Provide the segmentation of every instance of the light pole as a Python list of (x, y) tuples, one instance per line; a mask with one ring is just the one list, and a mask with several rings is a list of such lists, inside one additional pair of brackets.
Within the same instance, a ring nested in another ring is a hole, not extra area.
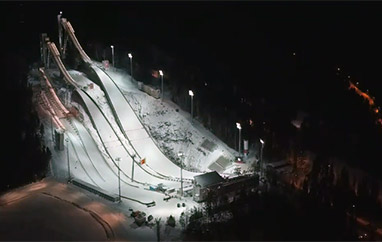
[(183, 154), (184, 153), (180, 152), (179, 151), (178, 156), (180, 159), (180, 168), (181, 174), (180, 172), (181, 176), (181, 191), (180, 195), (183, 196), (183, 180), (182, 176), (183, 162), (182, 160)]
[(71, 179), (70, 168), (69, 151), (69, 140), (67, 137), (65, 140), (67, 144), (67, 157), (68, 173), (68, 183)]
[(236, 126), (239, 131), (239, 143), (238, 147), (239, 157), (241, 154), (241, 131), (242, 127), (241, 129), (241, 124), (237, 122), (236, 125)]
[(260, 158), (260, 172), (262, 178), (263, 175), (263, 149), (265, 142), (260, 138), (261, 145)]
[(112, 64), (114, 68), (114, 46), (113, 45), (109, 46), (111, 47), (112, 55)]
[(119, 160), (120, 162), (120, 157), (118, 157), (114, 160), (118, 161), (118, 187), (119, 197), (119, 201), (121, 201), (121, 194), (120, 179), (120, 164)]
[(135, 159), (136, 155), (134, 153), (132, 156), (132, 171), (131, 180), (133, 183), (134, 171), (134, 167)]
[(52, 139), (52, 144), (54, 148), (54, 142), (55, 144), (54, 138), (55, 138), (54, 134), (53, 121), (53, 117), (52, 115), (50, 119), (51, 123), (51, 127)]
[(133, 78), (132, 60), (133, 57), (131, 53), (128, 53), (128, 56), (130, 60), (130, 70), (131, 82)]
[(192, 90), (189, 90), (189, 94), (191, 98), (191, 122), (193, 122), (193, 98), (194, 94)]
[(61, 21), (62, 11), (60, 11), (59, 15), (57, 15), (58, 24), (59, 40), (59, 48), (61, 54), (62, 52), (62, 30)]
[(163, 100), (163, 71), (161, 70), (159, 70), (159, 73), (161, 77), (161, 100)]

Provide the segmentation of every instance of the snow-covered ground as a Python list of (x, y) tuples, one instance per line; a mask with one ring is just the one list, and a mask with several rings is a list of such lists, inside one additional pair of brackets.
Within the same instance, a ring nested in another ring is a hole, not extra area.
[[(121, 121), (126, 120), (124, 127), (126, 132), (131, 136), (130, 130), (136, 131), (138, 128), (143, 139), (133, 134), (133, 142), (128, 142), (120, 131), (103, 91), (83, 74), (77, 71), (71, 70), (70, 74), (80, 86), (88, 86), (93, 83), (95, 88), (85, 90), (95, 101), (105, 115), (105, 117), (103, 117), (92, 102), (88, 98), (85, 94), (80, 93), (84, 100), (87, 100), (87, 109), (93, 110), (91, 115), (97, 127), (92, 126), (90, 120), (80, 106), (76, 105), (77, 108), (81, 110), (84, 117), (83, 123), (96, 142), (99, 148), (107, 159), (108, 157), (107, 153), (105, 149), (116, 149), (120, 151), (108, 152), (115, 155), (112, 159), (121, 158), (121, 166), (124, 174), (129, 174), (126, 178), (131, 174), (131, 154), (138, 154), (137, 149), (141, 153), (151, 153), (154, 149), (158, 150), (148, 159), (149, 162), (157, 160), (160, 155), (163, 162), (157, 162), (155, 168), (150, 171), (162, 170), (160, 174), (168, 174), (169, 168), (173, 168), (172, 175), (178, 176), (180, 168), (169, 162), (158, 149), (156, 145), (172, 160), (176, 163), (178, 158), (176, 154), (181, 151), (184, 155), (183, 162), (189, 170), (194, 170), (209, 171), (208, 166), (222, 156), (232, 160), (235, 152), (218, 139), (198, 123), (190, 124), (188, 114), (182, 111), (175, 111), (178, 107), (173, 103), (168, 101), (162, 102), (142, 92), (135, 87), (134, 83), (130, 81), (130, 76), (117, 71), (108, 71), (106, 72), (121, 89), (129, 103), (125, 100), (112, 98), (114, 106), (121, 106), (126, 110), (131, 105), (138, 116), (131, 112), (124, 114), (121, 111), (117, 112)], [(100, 70), (98, 71), (100, 78), (110, 80), (103, 80), (105, 86), (109, 86), (107, 90), (114, 92), (112, 96), (121, 95), (116, 89), (112, 90), (113, 84), (108, 76)], [(206, 139), (213, 142), (216, 145), (212, 152), (202, 147), (201, 144)], [(145, 184), (157, 184), (160, 182), (152, 177), (144, 178)], [(233, 173), (235, 165), (227, 166), (226, 172)], [(115, 161), (109, 160), (109, 166), (113, 166), (116, 173)], [(143, 127), (140, 122), (142, 122), (150, 132), (145, 134)], [(138, 175), (135, 180), (139, 180), (144, 173), (139, 174), (140, 170), (138, 168)], [(107, 146), (103, 146), (100, 138), (98, 134), (103, 138), (103, 142)], [(175, 184), (165, 184), (171, 187), (176, 186)], [(187, 173), (185, 172), (184, 177), (187, 177)], [(126, 147), (124, 152), (122, 146)], [(89, 109), (89, 105), (94, 107)], [(146, 143), (151, 142), (151, 146)], [(190, 173), (191, 178), (194, 174)]]
[[(52, 178), (47, 178), (42, 181), (25, 186), (11, 191), (0, 196), (0, 240), (40, 240), (49, 241), (60, 240), (91, 241), (121, 240), (144, 241), (156, 241), (156, 227), (152, 225), (151, 226), (143, 225), (139, 227), (134, 223), (134, 219), (130, 216), (131, 212), (125, 203), (113, 203), (100, 198), (96, 195), (79, 188), (71, 184), (61, 183), (56, 181)], [(165, 220), (162, 219), (161, 226), (161, 240), (180, 240), (180, 235), (181, 229), (178, 221), (175, 229), (165, 225)], [(171, 209), (161, 205), (161, 209), (157, 213), (147, 213), (147, 215), (152, 214), (154, 218), (158, 217), (163, 210)], [(184, 208), (176, 208), (176, 204), (171, 204), (173, 211), (184, 211)]]
[[(154, 142), (150, 135), (140, 121), (134, 111), (124, 97), (112, 80), (106, 73), (96, 66), (92, 66), (104, 86), (106, 94), (109, 98), (109, 105), (114, 110), (116, 121), (120, 123), (120, 128), (131, 145), (134, 149), (135, 153), (140, 160), (146, 157), (146, 166), (160, 174), (172, 177), (179, 177), (180, 169), (162, 153)], [(201, 174), (187, 171), (183, 171), (183, 177), (191, 179), (196, 175)]]
[[(162, 102), (139, 90), (135, 84), (135, 81), (131, 81), (130, 76), (122, 71), (114, 69), (105, 70), (106, 72), (120, 88), (123, 92), (126, 98), (141, 121), (148, 129), (155, 142), (171, 161), (180, 161), (177, 155), (180, 151), (184, 154), (184, 162), (186, 169), (193, 170), (197, 170), (203, 172), (211, 171), (207, 167), (221, 156), (225, 157), (229, 160), (233, 161), (237, 152), (230, 148), (195, 120), (191, 123), (189, 114), (179, 109), (177, 105), (167, 99)], [(212, 152), (201, 146), (206, 139), (212, 142), (216, 145)]]
[[(68, 171), (67, 162), (70, 161), (70, 172), (72, 177), (79, 179), (94, 185), (112, 194), (118, 194), (118, 182), (117, 169), (100, 144), (94, 139), (96, 132), (92, 127), (88, 117), (84, 114), (84, 124), (74, 118), (62, 119), (61, 122), (66, 126), (66, 134), (69, 144), (69, 159), (67, 159), (67, 148), (61, 151), (57, 150), (53, 147), (52, 134), (52, 127), (50, 122), (49, 113), (39, 105), (38, 108), (40, 117), (45, 127), (45, 134), (44, 143), (49, 147), (52, 152), (51, 170), (50, 174), (58, 181), (65, 182), (68, 175)], [(142, 211), (149, 215), (162, 219), (162, 233), (161, 237), (170, 239), (179, 238), (181, 231), (179, 224), (174, 229), (164, 225), (164, 221), (172, 214), (178, 222), (181, 213), (195, 206), (201, 206), (188, 198), (173, 198), (167, 201), (163, 200), (165, 194), (147, 190), (147, 186), (135, 182), (131, 182), (128, 176), (130, 171), (130, 166), (124, 166), (121, 159), (121, 195), (130, 199), (122, 198), (122, 202), (116, 207), (114, 203), (110, 206), (115, 206), (119, 211), (123, 211), (127, 214), (131, 213), (128, 209), (138, 210)], [(131, 223), (129, 224), (123, 224), (126, 230), (131, 230), (126, 238), (133, 240), (147, 236), (153, 229), (146, 226), (139, 227)], [(154, 178), (146, 173), (141, 174), (136, 166), (135, 173), (135, 181), (143, 178), (145, 183), (150, 184), (149, 180)], [(153, 183), (163, 182), (166, 186), (179, 188), (180, 182), (157, 180)], [(115, 155), (115, 149), (122, 146), (114, 146), (109, 143), (111, 154)], [(155, 201), (156, 205), (152, 207), (148, 207), (138, 202), (149, 203)], [(177, 203), (186, 203), (185, 207), (177, 207)], [(44, 214), (38, 214), (30, 216), (44, 216)], [(148, 237), (149, 241), (157, 238)], [(104, 199), (95, 196), (102, 202)], [(62, 197), (66, 198), (66, 194), (61, 194)], [(103, 128), (108, 127), (105, 124)], [(129, 199), (140, 201), (137, 202)]]
[[(101, 90), (98, 90), (95, 88), (87, 91), (87, 92), (97, 103), (101, 108), (106, 117), (103, 116), (97, 108), (85, 94), (81, 93), (80, 94), (87, 105), (88, 110), (90, 111), (97, 129), (110, 154), (115, 154), (114, 161), (117, 157), (121, 158), (122, 171), (130, 175), (131, 173), (131, 163), (132, 161), (128, 154), (136, 154), (136, 145), (131, 146), (129, 142), (124, 138), (122, 134), (118, 132), (119, 128), (116, 124), (111, 122), (111, 118), (109, 118), (112, 114), (105, 101)], [(150, 167), (146, 165), (136, 165), (134, 177), (142, 183), (155, 184), (161, 183), (156, 177), (160, 177), (163, 177)], [(154, 177), (147, 177), (148, 174), (141, 174), (141, 168), (156, 176)], [(171, 186), (177, 186), (180, 185), (173, 182), (169, 182), (165, 181), (166, 185)], [(178, 167), (175, 174), (179, 176), (180, 170)], [(79, 79), (79, 76), (73, 75), (73, 79)], [(86, 120), (88, 119), (86, 113), (82, 112)], [(87, 120), (86, 122), (87, 126), (91, 129)], [(93, 136), (98, 136), (93, 131)], [(168, 165), (163, 164), (167, 169)], [(107, 119), (109, 119), (111, 126), (108, 122)], [(100, 142), (99, 146), (103, 146)], [(83, 76), (81, 79), (85, 79)], [(166, 174), (166, 171), (162, 173)]]

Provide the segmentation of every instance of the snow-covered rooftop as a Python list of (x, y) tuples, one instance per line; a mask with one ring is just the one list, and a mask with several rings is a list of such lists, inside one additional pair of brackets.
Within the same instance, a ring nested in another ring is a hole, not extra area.
[(207, 187), (221, 182), (225, 180), (215, 171), (214, 171), (212, 172), (211, 172), (195, 176), (195, 182), (203, 188), (203, 187)]

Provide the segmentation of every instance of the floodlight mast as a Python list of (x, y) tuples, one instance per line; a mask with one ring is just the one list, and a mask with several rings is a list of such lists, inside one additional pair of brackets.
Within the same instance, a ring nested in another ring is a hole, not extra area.
[(192, 90), (189, 90), (189, 95), (191, 98), (191, 123), (193, 123), (193, 100), (194, 94)]
[(128, 53), (128, 56), (130, 60), (130, 72), (131, 82), (133, 78), (133, 74), (132, 59), (133, 57), (131, 53)]
[(57, 16), (58, 26), (58, 31), (59, 37), (58, 35), (59, 45), (59, 50), (62, 55), (63, 47), (62, 43), (63, 35), (63, 31), (61, 23), (62, 12), (61, 10)]
[(183, 195), (183, 178), (182, 174), (183, 164), (182, 157), (184, 157), (184, 155), (181, 151), (180, 153), (179, 151), (178, 156), (180, 159), (180, 170), (181, 174), (180, 172), (181, 178), (180, 177), (181, 181), (181, 188), (180, 192), (181, 198)]
[(239, 131), (239, 141), (238, 141), (239, 143), (238, 148), (239, 156), (241, 156), (241, 128), (242, 130), (241, 124), (237, 122), (236, 125), (236, 126)]
[(111, 47), (112, 55), (112, 65), (114, 68), (114, 46), (113, 45), (109, 46)]
[(161, 101), (163, 101), (163, 93), (164, 95), (163, 91), (164, 93), (163, 86), (163, 75), (164, 75), (162, 70), (159, 70), (159, 73), (161, 77)]
[(263, 172), (264, 174), (263, 169), (264, 167), (263, 162), (263, 150), (265, 143), (260, 137), (261, 148), (260, 157), (260, 176), (262, 177), (264, 176)]

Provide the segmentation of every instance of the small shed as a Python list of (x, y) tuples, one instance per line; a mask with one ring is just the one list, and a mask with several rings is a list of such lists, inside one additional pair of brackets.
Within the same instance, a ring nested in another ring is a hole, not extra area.
[(225, 181), (216, 171), (215, 171), (207, 173), (196, 176), (194, 176), (194, 182), (193, 197), (194, 201), (199, 202), (200, 202), (204, 201), (208, 193), (208, 189), (212, 189), (218, 186)]

